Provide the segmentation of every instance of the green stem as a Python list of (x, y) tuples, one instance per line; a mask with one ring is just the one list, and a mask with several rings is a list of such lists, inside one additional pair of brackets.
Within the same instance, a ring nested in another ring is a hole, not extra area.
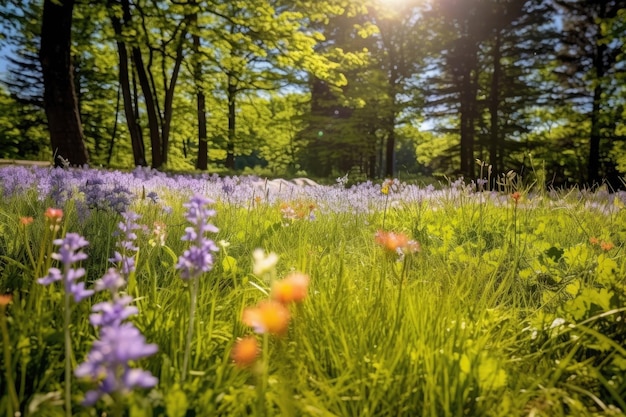
[(22, 227), (23, 232), (24, 246), (28, 256), (30, 262), (33, 269), (36, 268), (36, 264), (29, 242), (28, 236), (28, 232), (26, 226)]
[(189, 325), (187, 333), (185, 348), (181, 381), (184, 383), (187, 375), (190, 355), (192, 338), (193, 334), (194, 326), (194, 322), (196, 306), (198, 289), (198, 277), (191, 278), (190, 287), (190, 310)]
[(257, 417), (264, 417), (266, 414), (266, 395), (267, 383), (269, 372), (269, 334), (264, 332), (263, 337), (262, 350), (261, 371), (259, 376), (260, 380), (258, 381), (257, 388)]
[(396, 306), (396, 313), (394, 331), (395, 333), (399, 329), (401, 321), (401, 309), (402, 311), (401, 305), (404, 281), (405, 281), (408, 268), (409, 259), (411, 255), (405, 254), (403, 261), (402, 271), (401, 271), (399, 287), (398, 296)]
[[(71, 317), (70, 302), (70, 295), (67, 290), (64, 293), (64, 328), (65, 350), (65, 405), (66, 417), (71, 417), (72, 414), (71, 409), (71, 383), (72, 369), (71, 358), (72, 352), (70, 328)], [(67, 279), (68, 267), (66, 265), (64, 284)]]
[(383, 215), (382, 228), (384, 231), (385, 226), (386, 216), (387, 207), (389, 198), (389, 194), (386, 194), (385, 202), (384, 206)]
[(9, 414), (13, 415), (13, 414), (17, 415), (19, 412), (19, 399), (15, 387), (11, 370), (12, 366), (9, 336), (8, 327), (6, 323), (5, 312), (5, 307), (3, 304), (0, 308), (0, 329), (2, 333), (3, 348), (3, 352), (5, 367), (5, 377), (7, 382), (10, 401), (13, 411)]

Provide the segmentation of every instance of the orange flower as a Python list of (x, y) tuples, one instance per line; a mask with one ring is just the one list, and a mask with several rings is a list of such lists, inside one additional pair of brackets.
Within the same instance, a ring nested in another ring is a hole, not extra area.
[(406, 247), (409, 241), (408, 237), (401, 233), (389, 232), (378, 230), (375, 236), (375, 241), (386, 249), (390, 251), (395, 252), (398, 248), (402, 249)]
[(594, 237), (590, 237), (589, 240), (589, 242), (593, 245), (598, 245), (600, 242), (598, 238)]
[(610, 242), (604, 242), (604, 241), (600, 243), (600, 248), (605, 251), (609, 251), (614, 248), (614, 244)]
[(256, 338), (252, 336), (246, 336), (248, 337), (238, 339), (231, 352), (231, 357), (236, 366), (243, 368), (250, 366), (254, 363), (259, 355), (260, 349)]
[(517, 205), (521, 197), (521, 193), (517, 191), (513, 193), (512, 193), (511, 197)]
[(285, 277), (283, 280), (273, 282), (271, 295), (273, 300), (286, 304), (292, 302), (301, 302), (306, 298), (309, 281), (309, 276), (303, 273), (297, 272), (293, 272)]
[(12, 299), (13, 298), (11, 294), (2, 294), (4, 295), (0, 295), (0, 306), (4, 307), (10, 303), (11, 303)]
[(248, 308), (244, 310), (242, 319), (245, 324), (253, 328), (256, 333), (261, 334), (267, 333), (279, 335), (283, 334), (287, 331), (290, 316), (287, 308), (282, 304), (277, 301), (270, 300), (260, 302), (256, 307)]
[(63, 216), (63, 211), (62, 209), (52, 208), (47, 208), (44, 214), (44, 216), (51, 220), (52, 221), (58, 223), (60, 222)]
[(20, 217), (20, 224), (26, 226), (32, 224), (34, 220), (33, 217), (29, 217), (23, 216), (25, 217)]

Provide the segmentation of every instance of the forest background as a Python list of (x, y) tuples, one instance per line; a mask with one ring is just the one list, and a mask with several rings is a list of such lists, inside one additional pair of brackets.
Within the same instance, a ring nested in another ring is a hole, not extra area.
[(271, 176), (307, 175), (319, 179), (351, 174), (352, 178), (412, 177), (436, 175), (482, 177), (487, 165), (495, 175), (512, 169), (522, 173), (540, 164), (549, 185), (597, 184), (606, 181), (619, 188), (626, 170), (626, 0), (169, 0), (57, 0), (31, 1), (0, 0), (0, 48), (7, 53), (0, 79), (0, 158), (46, 160), (56, 163), (126, 169), (139, 165), (175, 171), (207, 170), (222, 173), (253, 173)]

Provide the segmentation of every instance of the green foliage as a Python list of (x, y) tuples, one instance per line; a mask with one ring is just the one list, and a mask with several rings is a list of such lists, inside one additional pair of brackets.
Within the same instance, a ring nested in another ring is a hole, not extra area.
[[(145, 198), (135, 200), (131, 208), (142, 216), (138, 239), (137, 274), (127, 290), (141, 313), (132, 320), (150, 342), (158, 344), (160, 353), (140, 363), (161, 380), (149, 393), (132, 394), (123, 405), (131, 416), (258, 415), (260, 406), (270, 415), (421, 415), (425, 416), (488, 415), (600, 416), (626, 409), (626, 351), (623, 346), (625, 330), (626, 266), (623, 255), (626, 208), (597, 194), (583, 194), (575, 190), (550, 196), (519, 188), (516, 198), (507, 193), (478, 193), (458, 183), (415, 201), (404, 201), (388, 189), (386, 209), (347, 214), (328, 210), (327, 202), (295, 198), (271, 203), (261, 197), (244, 205), (233, 204), (227, 195), (219, 196), (215, 206), (216, 241), (223, 241), (212, 271), (200, 279), (189, 376), (181, 382), (187, 311), (191, 303), (186, 282), (180, 279), (174, 265), (185, 247), (182, 190), (156, 190), (171, 212)], [(0, 295), (9, 290), (14, 296), (6, 314), (12, 357), (10, 365), (1, 360), (0, 368), (13, 373), (21, 408), (31, 415), (58, 415), (62, 409), (57, 393), (62, 389), (62, 337), (59, 287), (41, 287), (34, 282), (52, 263), (49, 257), (51, 232), (41, 215), (50, 202), (37, 200), (33, 190), (0, 203)], [(267, 383), (259, 406), (259, 373), (256, 368), (240, 369), (231, 364), (230, 353), (236, 339), (251, 332), (240, 322), (243, 309), (266, 297), (270, 285), (252, 272), (252, 253), (257, 247), (279, 255), (275, 273), (279, 278), (296, 269), (312, 277), (307, 300), (292, 309), (292, 322), (285, 337), (268, 339), (264, 349)], [(106, 271), (115, 243), (118, 214), (106, 211), (79, 213), (68, 202), (60, 235), (68, 231), (80, 231), (87, 239), (89, 259), (83, 262), (90, 283)], [(87, 320), (90, 306), (104, 298), (98, 295), (76, 306), (71, 332), (74, 341), (76, 362), (82, 361), (95, 335)], [(401, 257), (377, 244), (374, 237), (383, 220), (387, 228), (420, 241), (421, 252)], [(74, 405), (74, 415), (110, 414), (115, 404), (102, 402), (93, 410)], [(7, 380), (0, 380), (0, 413), (8, 410)], [(72, 385), (72, 398), (77, 404), (89, 387), (81, 382)], [(167, 232), (162, 243), (155, 232), (158, 227)], [(22, 224), (21, 216), (33, 216), (33, 224)], [(307, 220), (311, 210), (316, 220)]]

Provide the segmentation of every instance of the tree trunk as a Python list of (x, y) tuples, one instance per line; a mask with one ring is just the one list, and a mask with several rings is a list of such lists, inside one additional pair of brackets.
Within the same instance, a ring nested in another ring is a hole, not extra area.
[[(167, 163), (169, 148), (169, 138), (171, 127), (171, 123), (173, 111), (173, 103), (175, 87), (183, 58), (183, 44), (187, 34), (187, 30), (183, 30), (180, 36), (180, 41), (177, 47), (175, 60), (169, 85), (166, 89), (165, 94), (165, 98), (163, 112), (163, 122), (161, 130), (161, 149), (162, 165)], [(164, 55), (162, 59), (166, 59)]]
[(63, 166), (65, 161), (72, 165), (83, 165), (88, 163), (88, 155), (85, 146), (82, 128), (75, 90), (71, 60), (71, 38), (72, 16), (74, 0), (64, 0), (61, 5), (50, 0), (44, 0), (39, 57), (42, 67), (42, 72), (44, 83), (44, 104), (50, 135), (50, 139), (55, 166)]
[[(606, 45), (599, 43), (595, 52), (593, 62), (595, 73), (595, 86), (593, 92), (592, 111), (590, 116), (591, 124), (589, 143), (589, 153), (587, 170), (588, 174), (588, 182), (590, 186), (599, 185), (601, 178), (600, 172), (601, 168), (601, 156), (600, 152), (601, 138), (601, 131), (602, 129), (600, 117), (602, 98), (604, 92), (602, 84), (606, 70), (604, 60), (607, 49)], [(598, 28), (598, 32), (601, 30)]]
[(387, 127), (388, 129), (385, 151), (385, 177), (392, 178), (394, 175), (394, 171), (395, 142), (395, 113), (392, 109), (392, 114), (389, 118)]
[[(208, 166), (208, 146), (206, 120), (206, 103), (203, 85), (202, 84), (202, 69), (201, 62), (199, 59), (200, 39), (198, 35), (194, 33), (192, 36), (194, 58), (194, 75), (197, 92), (196, 94), (197, 104), (198, 134), (198, 153), (195, 168), (201, 170), (207, 170)], [(192, 24), (197, 24), (197, 12), (192, 17)]]
[(501, 61), (501, 38), (499, 33), (496, 33), (493, 48), (493, 73), (491, 82), (489, 107), (490, 117), (490, 127), (489, 150), (490, 159), (489, 162), (492, 166), (492, 171), (498, 173), (502, 171), (501, 160), (500, 132), (498, 114), (500, 103), (500, 79), (502, 70)]
[(130, 136), (135, 166), (146, 166), (147, 162), (145, 156), (145, 147), (141, 130), (138, 124), (132, 97), (131, 92), (130, 80), (128, 68), (128, 53), (125, 42), (121, 39), (122, 33), (122, 24), (119, 18), (111, 13), (111, 20), (116, 36), (118, 37), (117, 44), (119, 60), (119, 81), (123, 99), (125, 115)]
[(234, 151), (235, 149), (234, 144), (236, 132), (236, 87), (232, 78), (232, 75), (228, 74), (228, 133), (227, 154), (225, 163), (225, 167), (228, 169), (235, 170), (234, 155)]
[(470, 43), (472, 42), (467, 39), (463, 46), (464, 51), (461, 52), (463, 58), (460, 64), (459, 73), (460, 93), (460, 122), (461, 126), (460, 131), (460, 172), (468, 178), (473, 178), (475, 170), (474, 147), (474, 131), (476, 100), (476, 84), (472, 75), (476, 69), (477, 60), (476, 53)]

